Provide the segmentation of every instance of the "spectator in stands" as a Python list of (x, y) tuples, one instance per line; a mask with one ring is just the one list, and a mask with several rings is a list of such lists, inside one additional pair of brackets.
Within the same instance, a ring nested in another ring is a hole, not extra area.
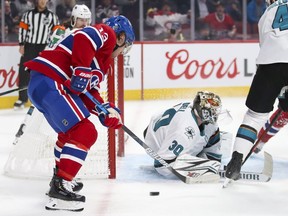
[(258, 22), (259, 20), (266, 8), (266, 4), (264, 0), (251, 0), (247, 5), (247, 20), (249, 24), (250, 32), (251, 33), (253, 34), (258, 33)]
[(242, 22), (242, 10), (240, 2), (242, 0), (226, 0), (226, 5), (225, 9), (226, 13), (228, 13), (235, 22), (238, 21), (238, 22)]
[(163, 0), (150, 0), (146, 2), (146, 8), (149, 8), (147, 9), (152, 8), (161, 8), (162, 4), (163, 4)]
[(207, 2), (207, 0), (195, 0), (195, 13), (196, 31), (197, 31), (202, 27), (203, 23), (202, 21), (209, 13)]
[(259, 20), (266, 8), (266, 5), (264, 0), (251, 0), (247, 5), (247, 16), (248, 22), (253, 24), (255, 23), (259, 24), (258, 23)]
[(178, 10), (177, 11), (177, 12), (182, 14), (186, 14), (191, 8), (190, 3), (192, 2), (185, 0), (177, 0), (176, 2)]
[(207, 0), (206, 4), (207, 4), (209, 12), (210, 13), (212, 13), (216, 11), (216, 5), (218, 4), (219, 0)]
[(235, 37), (237, 32), (237, 29), (234, 23), (234, 21), (229, 15), (225, 13), (224, 4), (220, 1), (219, 1), (216, 6), (216, 10), (214, 13), (210, 13), (209, 15), (204, 18), (204, 22), (208, 24), (210, 28), (211, 34), (212, 39), (220, 40), (221, 39), (231, 39)]
[(30, 1), (26, 0), (15, 0), (14, 2), (17, 10), (18, 12), (18, 16), (21, 17), (22, 17), (23, 14), (27, 11), (33, 8), (34, 8), (34, 4)]
[(49, 0), (49, 2), (47, 4), (47, 8), (51, 11), (56, 12), (57, 0)]
[(139, 36), (140, 31), (139, 26), (139, 1), (137, 0), (126, 0), (127, 2), (126, 4), (122, 5), (121, 12), (123, 14), (125, 14), (126, 18), (128, 18), (130, 21), (134, 29), (135, 38), (136, 42), (138, 40), (140, 40), (140, 34)]
[(197, 18), (201, 18), (199, 19), (206, 17), (209, 13), (209, 12), (207, 4), (207, 0), (195, 0), (195, 17)]
[[(8, 28), (7, 24), (4, 24), (4, 38), (2, 38), (2, 30), (0, 27), (0, 43), (9, 42), (10, 42), (9, 38), (8, 37)], [(0, 20), (0, 26), (2, 21), (3, 20)]]
[(76, 3), (76, 0), (60, 0), (56, 7), (56, 15), (58, 16), (60, 23), (66, 23), (70, 22), (71, 15), (73, 8)]
[[(13, 17), (19, 16), (18, 15), (18, 11), (15, 4), (15, 0), (6, 0), (9, 2), (10, 6), (10, 10)], [(4, 4), (5, 6), (5, 2), (4, 0)]]
[(153, 39), (156, 40), (167, 40), (170, 36), (170, 31), (173, 24), (178, 23), (181, 25), (187, 23), (188, 23), (190, 17), (190, 13), (184, 14), (176, 13), (172, 11), (171, 12), (171, 7), (168, 3), (164, 3), (162, 6), (161, 10), (159, 10), (155, 8), (149, 8), (147, 12), (146, 20), (145, 20), (147, 25), (151, 27), (154, 27), (154, 34)]
[(182, 31), (182, 26), (181, 24), (177, 22), (175, 22), (171, 23), (171, 25), (170, 30), (168, 34), (168, 38), (164, 39), (164, 41), (172, 42), (179, 41), (184, 41), (185, 38), (184, 37)]
[(8, 28), (8, 35), (4, 38), (6, 39), (10, 42), (16, 42), (18, 34), (16, 26), (19, 24), (19, 17), (14, 12), (14, 16), (11, 9), (10, 1), (5, 0), (7, 1), (4, 2), (5, 12), (5, 18), (4, 16), (5, 22), (5, 26), (8, 26), (5, 28)]
[(106, 19), (111, 17), (114, 16), (118, 16), (119, 14), (119, 9), (117, 5), (112, 2), (112, 0), (101, 0), (101, 3), (97, 6), (96, 11), (96, 23), (104, 23)]
[(209, 25), (205, 23), (202, 23), (202, 24), (197, 31), (195, 37), (196, 40), (211, 40), (211, 36), (210, 29)]

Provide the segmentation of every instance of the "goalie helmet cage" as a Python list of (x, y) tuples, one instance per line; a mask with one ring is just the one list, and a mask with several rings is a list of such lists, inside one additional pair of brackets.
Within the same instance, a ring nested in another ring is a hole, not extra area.
[[(54, 146), (57, 139), (57, 135), (51, 128), (42, 114), (35, 108), (31, 116), (26, 122), (24, 132), (18, 141), (16, 145), (13, 145), (7, 161), (4, 168), (4, 173), (8, 176), (24, 178), (49, 178), (52, 176), (55, 165), (54, 154)], [(98, 138), (96, 142), (91, 148), (83, 165), (76, 177), (79, 178), (108, 178), (112, 179), (116, 178), (116, 155), (120, 156), (124, 156), (124, 131), (121, 129), (116, 130), (107, 128), (101, 125), (98, 119), (95, 115), (91, 115), (89, 118), (96, 126), (98, 133)], [(105, 81), (101, 83), (101, 87), (100, 91), (101, 95), (105, 101), (113, 102), (117, 106), (120, 108), (123, 122), (124, 122), (124, 78), (123, 73), (124, 71), (123, 56), (119, 55), (114, 61), (110, 71), (107, 75)]]

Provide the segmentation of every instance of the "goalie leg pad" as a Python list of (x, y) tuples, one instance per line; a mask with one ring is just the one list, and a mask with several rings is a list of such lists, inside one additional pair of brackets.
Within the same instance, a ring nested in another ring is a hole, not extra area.
[(186, 183), (190, 184), (195, 183), (216, 182), (220, 181), (220, 177), (218, 173), (221, 164), (219, 161), (200, 158), (198, 157), (192, 156), (188, 154), (185, 154), (178, 157), (173, 166), (173, 169), (180, 173), (181, 175), (186, 176)]
[(50, 197), (45, 207), (47, 211), (48, 210), (59, 210), (76, 211), (82, 211), (84, 208), (84, 202), (76, 201), (67, 201), (55, 198)]

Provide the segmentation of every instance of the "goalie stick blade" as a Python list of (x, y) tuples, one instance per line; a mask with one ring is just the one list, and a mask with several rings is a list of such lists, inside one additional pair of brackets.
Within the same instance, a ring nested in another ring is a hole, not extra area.
[[(267, 182), (271, 180), (273, 172), (273, 159), (271, 155), (269, 153), (265, 152), (264, 153), (264, 166), (262, 172), (259, 173), (255, 172), (251, 172), (241, 171), (240, 174), (240, 178), (239, 180), (253, 181), (258, 182)], [(219, 170), (219, 174), (221, 178), (225, 178), (225, 170)], [(225, 184), (224, 182), (223, 187), (227, 187), (227, 186), (231, 181), (231, 179), (227, 179), (226, 177)]]
[(264, 167), (262, 173), (267, 177), (266, 182), (270, 181), (272, 177), (273, 171), (273, 160), (272, 155), (268, 154), (270, 153), (264, 152)]
[(226, 178), (222, 186), (222, 188), (226, 188), (233, 180), (232, 179)]

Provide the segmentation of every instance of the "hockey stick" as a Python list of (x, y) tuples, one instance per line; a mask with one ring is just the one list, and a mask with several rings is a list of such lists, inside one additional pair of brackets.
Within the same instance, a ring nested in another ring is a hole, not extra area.
[(27, 90), (26, 89), (28, 88), (26, 87), (22, 87), (20, 88), (21, 87), (14, 89), (10, 90), (0, 93), (0, 97), (1, 96), (17, 91)]
[(257, 140), (246, 157), (242, 164), (243, 167), (243, 165), (251, 155), (254, 151), (254, 150), (258, 145), (260, 142), (262, 137), (267, 134), (270, 129), (272, 128), (273, 124), (277, 121), (281, 114), (283, 110), (282, 110), (280, 106), (278, 111), (277, 109), (277, 112), (273, 119), (272, 119), (270, 123), (265, 130)]
[[(177, 177), (183, 182), (189, 184), (193, 183), (210, 182), (218, 181), (220, 177), (217, 172), (217, 170), (214, 174), (216, 175), (209, 175), (209, 176), (208, 180), (203, 178), (205, 173), (210, 172), (211, 174), (211, 170), (208, 171), (203, 173), (197, 172), (197, 175), (196, 173), (196, 169), (192, 170), (183, 170), (183, 167), (179, 167), (178, 169), (183, 171), (181, 173), (175, 169), (154, 151), (144, 142), (128, 128), (123, 124), (122, 127), (123, 130), (139, 144), (142, 146), (150, 157), (158, 161), (165, 167), (169, 170)], [(95, 98), (88, 92), (85, 92), (85, 94), (104, 114), (108, 115), (109, 111)], [(188, 167), (192, 167), (201, 164), (205, 163), (208, 161), (202, 159), (201, 161), (197, 161), (193, 162), (191, 160)], [(207, 165), (204, 169), (203, 167), (202, 170), (207, 169)]]
[[(264, 166), (261, 172), (259, 173), (255, 172), (251, 172), (241, 171), (240, 174), (240, 179), (249, 181), (264, 182), (268, 182), (272, 178), (273, 168), (273, 159), (271, 155), (269, 153), (265, 152), (264, 153)], [(219, 170), (219, 174), (221, 178), (225, 178), (225, 170)]]
[[(268, 131), (272, 128), (273, 124), (277, 121), (283, 110), (282, 110), (280, 106), (279, 109), (274, 117), (271, 121), (267, 128), (265, 130), (262, 134), (257, 140), (253, 146), (250, 150), (250, 151), (247, 155), (243, 162), (242, 163), (242, 167), (244, 164), (247, 160), (252, 154), (253, 153), (255, 148), (257, 147), (260, 142), (261, 138), (268, 133)], [(223, 185), (223, 188), (226, 188), (228, 185), (232, 180), (233, 179), (229, 179), (227, 177)], [(272, 170), (273, 172), (273, 169)]]
[(28, 121), (31, 117), (34, 110), (34, 106), (31, 105), (28, 110), (23, 121), (20, 126), (15, 136), (15, 138), (13, 142), (13, 143), (15, 146), (18, 142), (20, 138), (24, 133), (25, 128)]

